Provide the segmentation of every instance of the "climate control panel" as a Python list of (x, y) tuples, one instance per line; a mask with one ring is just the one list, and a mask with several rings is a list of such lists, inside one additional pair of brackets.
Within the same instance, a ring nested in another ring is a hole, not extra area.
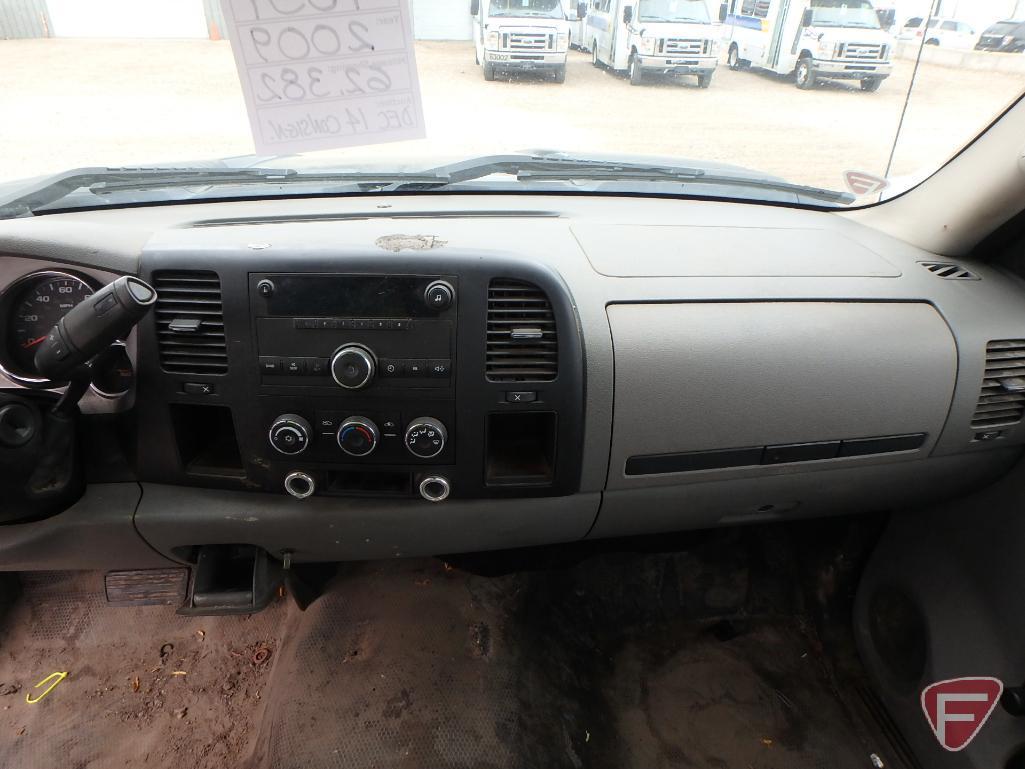
[[(297, 466), (303, 462), (320, 462), (343, 466), (357, 465), (362, 467), (383, 465), (400, 466), (442, 465), (454, 460), (453, 434), (455, 417), (451, 404), (427, 404), (409, 405), (404, 411), (387, 409), (365, 403), (345, 411), (320, 408), (316, 400), (305, 403), (281, 402), (292, 410), (267, 415), (267, 459), (274, 462), (288, 461)], [(432, 409), (433, 415), (423, 416), (425, 408)], [(336, 405), (326, 400), (323, 405)]]

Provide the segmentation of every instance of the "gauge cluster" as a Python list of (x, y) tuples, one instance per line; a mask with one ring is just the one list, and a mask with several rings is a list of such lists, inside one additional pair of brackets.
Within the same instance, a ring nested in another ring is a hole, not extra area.
[[(106, 282), (89, 275), (72, 271), (43, 269), (21, 275), (0, 289), (0, 326), (4, 329), (0, 338), (0, 373), (15, 384), (40, 389), (60, 388), (64, 383), (50, 381), (41, 376), (35, 364), (35, 352), (55, 324), (76, 306), (87, 299)], [(106, 399), (120, 398), (131, 391), (134, 378), (134, 366), (126, 344), (123, 340), (117, 342), (118, 353), (109, 365), (94, 373), (92, 389), (95, 394)]]

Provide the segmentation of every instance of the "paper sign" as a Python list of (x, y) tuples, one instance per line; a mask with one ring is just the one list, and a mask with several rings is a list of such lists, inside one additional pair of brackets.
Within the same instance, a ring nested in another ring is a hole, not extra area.
[(257, 153), (278, 155), (421, 138), (425, 135), (421, 98), (414, 54), (409, 0), (221, 0), (231, 44), (244, 93)]

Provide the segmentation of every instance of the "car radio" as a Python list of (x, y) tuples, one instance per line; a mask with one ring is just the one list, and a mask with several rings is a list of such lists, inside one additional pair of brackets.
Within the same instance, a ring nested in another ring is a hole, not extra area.
[(305, 274), (260, 273), (250, 275), (250, 297), (256, 357), (251, 363), (259, 377), (260, 416), (265, 426), (267, 461), (286, 464), (293, 479), (285, 488), (296, 497), (310, 493), (315, 474), (306, 464), (323, 468), (440, 466), (455, 461), (454, 358), (458, 280), (452, 276)]

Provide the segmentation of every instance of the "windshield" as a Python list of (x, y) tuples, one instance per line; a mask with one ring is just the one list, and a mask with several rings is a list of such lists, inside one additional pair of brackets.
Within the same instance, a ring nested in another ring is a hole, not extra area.
[(703, 0), (640, 0), (639, 7), (639, 20), (643, 22), (684, 22), (711, 23), (707, 5)]
[(1025, 23), (1021, 22), (1014, 22), (1008, 21), (995, 24), (985, 30), (985, 35), (998, 35), (1002, 36), (1018, 34), (1019, 28), (1025, 28)]
[(560, 0), (490, 0), (490, 15), (497, 17), (531, 17), (564, 18), (564, 12)]
[[(442, 195), (472, 191), (723, 199), (830, 208), (875, 204), (916, 186), (955, 156), (1025, 91), (1025, 59), (992, 46), (916, 33), (903, 42), (879, 27), (877, 11), (930, 22), (928, 2), (841, 0), (777, 3), (766, 0), (728, 0), (723, 24), (718, 0), (588, 0), (583, 19), (576, 0), (36, 0), (0, 4), (0, 147), (0, 217), (43, 215), (54, 211), (255, 197)], [(957, 7), (964, 24), (984, 30), (1007, 20), (1007, 2), (980, 0)], [(687, 33), (643, 33), (645, 23), (701, 21)], [(602, 18), (621, 20), (631, 7), (634, 25), (602, 24)], [(807, 11), (816, 26), (811, 32), (801, 25)]]
[(813, 0), (811, 4), (813, 26), (848, 27), (858, 27), (876, 29), (880, 29), (879, 18), (871, 3), (865, 0)]

